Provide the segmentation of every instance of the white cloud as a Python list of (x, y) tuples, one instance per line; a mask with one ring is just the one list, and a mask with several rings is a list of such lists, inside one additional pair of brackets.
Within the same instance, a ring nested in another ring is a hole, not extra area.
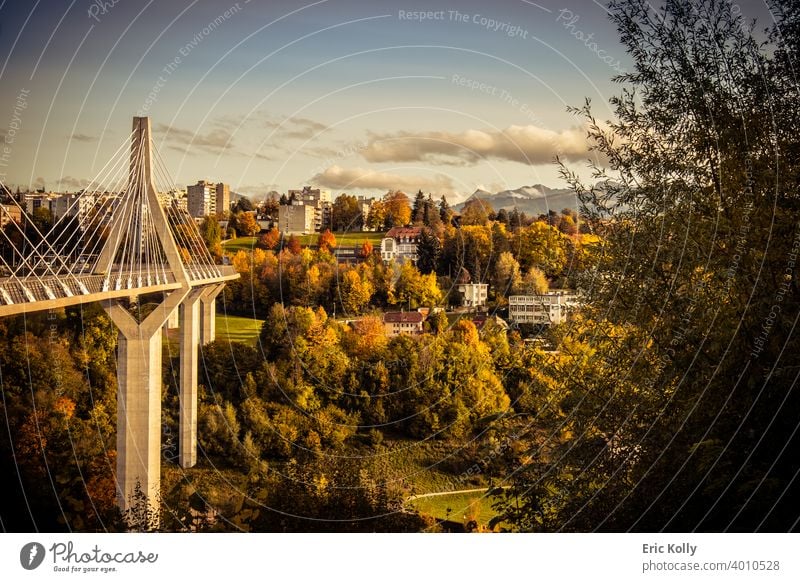
[(61, 178), (58, 182), (57, 186), (57, 190), (61, 191), (66, 189), (67, 190), (80, 190), (89, 187), (89, 180), (81, 178), (77, 178), (70, 176), (66, 176)]
[(429, 177), (379, 172), (358, 167), (354, 168), (345, 168), (335, 165), (315, 175), (310, 181), (320, 186), (335, 189), (369, 189), (388, 190), (400, 189), (408, 192), (419, 190), (436, 192), (445, 191), (452, 191), (452, 181), (447, 177), (439, 174)]
[(500, 131), (469, 130), (461, 132), (432, 131), (419, 133), (405, 132), (373, 135), (367, 147), (361, 152), (365, 160), (375, 163), (398, 162), (422, 162), (452, 165), (474, 165), (484, 159), (496, 159), (536, 165), (552, 163), (556, 155), (570, 161), (579, 161), (589, 157), (586, 127), (575, 127), (558, 132), (531, 125), (522, 126), (514, 125)]

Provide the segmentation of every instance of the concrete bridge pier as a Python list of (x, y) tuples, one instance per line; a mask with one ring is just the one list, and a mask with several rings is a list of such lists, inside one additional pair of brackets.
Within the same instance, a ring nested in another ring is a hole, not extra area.
[(103, 301), (103, 306), (119, 331), (117, 357), (118, 362), (117, 377), (118, 381), (117, 400), (117, 491), (118, 503), (123, 513), (138, 503), (134, 496), (137, 484), (153, 510), (158, 507), (160, 490), (161, 446), (162, 352), (162, 329), (165, 322), (187, 294), (187, 290), (179, 289), (169, 293), (161, 304), (140, 323), (116, 300)]
[(216, 299), (219, 294), (224, 288), (226, 284), (222, 283), (205, 287), (206, 291), (201, 298), (202, 307), (201, 324), (200, 345), (205, 345), (215, 340), (215, 326), (216, 304)]
[(208, 287), (193, 288), (188, 294), (179, 307), (180, 349), (180, 390), (179, 399), (180, 403), (179, 422), (179, 463), (182, 468), (191, 468), (197, 463), (197, 396), (198, 374), (198, 352), (200, 329), (200, 308), (203, 296), (208, 292)]

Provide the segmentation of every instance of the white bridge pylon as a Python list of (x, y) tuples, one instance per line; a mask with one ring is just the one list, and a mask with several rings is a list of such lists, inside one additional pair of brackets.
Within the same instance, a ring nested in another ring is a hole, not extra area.
[[(180, 423), (179, 460), (182, 467), (192, 467), (196, 461), (197, 389), (198, 345), (214, 339), (206, 330), (213, 330), (214, 299), (228, 281), (239, 277), (232, 267), (215, 265), (192, 218), (168, 197), (163, 205), (158, 196), (176, 190), (157, 151), (152, 146), (150, 118), (134, 116), (129, 156), (122, 145), (88, 188), (75, 197), (60, 219), (46, 235), (35, 231), (37, 241), (30, 241), (30, 231), (20, 230), (12, 262), (0, 256), (0, 317), (99, 301), (118, 328), (117, 475), (118, 504), (124, 512), (131, 506), (137, 485), (154, 506), (160, 497), (162, 328), (170, 316), (179, 308), (180, 330)], [(141, 321), (137, 321), (126, 306), (130, 299), (154, 293), (163, 294), (163, 301)]]

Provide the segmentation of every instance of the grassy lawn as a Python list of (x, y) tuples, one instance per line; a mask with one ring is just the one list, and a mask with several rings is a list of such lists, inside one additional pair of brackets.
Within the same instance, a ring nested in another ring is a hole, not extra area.
[(234, 253), (240, 250), (250, 251), (254, 248), (257, 238), (255, 237), (239, 237), (239, 238), (223, 241), (223, 251), (230, 253)]
[(491, 505), (491, 498), (485, 496), (485, 490), (468, 493), (456, 493), (438, 496), (415, 499), (411, 503), (419, 512), (440, 519), (447, 519), (457, 522), (465, 522), (474, 518), (481, 525), (487, 525), (496, 514)]
[(252, 346), (256, 345), (263, 321), (255, 319), (231, 315), (226, 315), (217, 313), (216, 318), (216, 338), (220, 341), (241, 342)]
[(455, 489), (466, 489), (483, 486), (483, 480), (477, 477), (469, 482), (457, 482), (457, 475), (447, 472), (442, 465), (459, 446), (440, 441), (416, 441), (409, 439), (393, 439), (387, 438), (379, 451), (373, 453), (373, 461), (382, 466), (389, 480), (413, 484), (413, 488), (408, 494), (422, 494)]
[[(337, 245), (344, 246), (357, 246), (362, 244), (365, 240), (369, 240), (373, 245), (373, 247), (378, 246), (383, 238), (384, 233), (378, 232), (346, 232), (344, 233), (333, 233), (337, 241)], [(319, 236), (316, 232), (315, 234), (301, 235), (300, 239), (301, 245), (316, 245)]]
[[(349, 232), (345, 233), (335, 233), (338, 246), (360, 246), (365, 240), (369, 240), (374, 247), (378, 247), (385, 233), (375, 232)], [(222, 242), (223, 250), (228, 253), (235, 253), (241, 250), (248, 251), (252, 251), (258, 239), (257, 237), (241, 237)], [(318, 233), (303, 235), (299, 237), (301, 245), (306, 246), (311, 246), (316, 245), (319, 237)]]

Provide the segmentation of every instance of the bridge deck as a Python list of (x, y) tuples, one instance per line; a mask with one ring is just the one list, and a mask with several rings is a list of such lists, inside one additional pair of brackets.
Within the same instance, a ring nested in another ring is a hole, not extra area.
[[(15, 278), (0, 278), (0, 317), (45, 310), (92, 302), (124, 297), (130, 297), (177, 289), (182, 286), (171, 273), (132, 272), (122, 276), (98, 274), (75, 275), (51, 275), (38, 277), (30, 276), (23, 279)], [(217, 266), (213, 271), (187, 268), (190, 286), (195, 287), (228, 281), (238, 278), (238, 274), (231, 266)]]

